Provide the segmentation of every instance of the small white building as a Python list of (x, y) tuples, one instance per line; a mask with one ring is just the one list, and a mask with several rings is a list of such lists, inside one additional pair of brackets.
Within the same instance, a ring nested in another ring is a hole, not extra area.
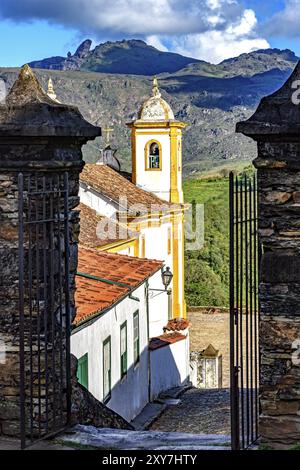
[(162, 281), (163, 262), (154, 260), (142, 259), (80, 247), (77, 281), (76, 302), (77, 310), (71, 340), (71, 351), (78, 359), (78, 379), (95, 397), (129, 421), (133, 420), (149, 402), (157, 397), (159, 393), (173, 387), (182, 385), (189, 381), (189, 371), (187, 358), (189, 350), (188, 322), (178, 324), (168, 321), (168, 296)]

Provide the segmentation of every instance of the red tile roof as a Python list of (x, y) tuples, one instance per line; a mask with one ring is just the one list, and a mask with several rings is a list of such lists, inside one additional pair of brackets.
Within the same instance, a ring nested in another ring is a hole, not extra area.
[[(137, 238), (139, 236), (136, 232), (128, 230), (127, 227), (122, 227), (118, 222), (99, 214), (94, 210), (82, 203), (80, 203), (76, 210), (80, 210), (80, 232), (79, 241), (81, 245), (91, 248), (99, 248), (117, 242), (124, 242), (133, 238)], [(98, 229), (99, 225), (97, 224), (101, 224), (102, 229), (100, 234)]]
[(164, 326), (164, 331), (181, 331), (186, 329), (189, 328), (190, 324), (190, 322), (186, 319), (175, 318), (173, 319), (168, 321), (168, 322), (165, 328)]
[[(110, 284), (106, 282), (93, 279), (89, 279), (78, 275), (76, 277), (76, 292), (75, 296), (76, 306), (76, 316), (74, 320), (74, 325), (78, 325), (111, 306), (129, 294), (132, 290), (136, 288), (163, 266), (163, 262), (154, 260), (136, 258), (118, 254), (112, 254), (83, 247), (79, 247), (79, 251), (78, 272), (104, 279), (113, 282)], [(117, 286), (114, 282), (122, 284)]]
[[(159, 210), (164, 213), (169, 212), (172, 208), (174, 211), (174, 204), (164, 201), (153, 194), (140, 188), (111, 168), (106, 165), (86, 164), (80, 176), (80, 181), (94, 189), (119, 205), (119, 201), (120, 197), (127, 197), (127, 212), (131, 212), (135, 215), (142, 215), (154, 210), (159, 207)], [(124, 212), (121, 206), (118, 210)], [(135, 206), (134, 210), (130, 210), (132, 206)], [(178, 204), (178, 208), (183, 207), (183, 204), (182, 206)]]
[(149, 349), (151, 350), (155, 350), (164, 347), (168, 346), (175, 343), (186, 339), (186, 336), (178, 332), (174, 332), (170, 333), (166, 333), (157, 337), (152, 338), (149, 343)]

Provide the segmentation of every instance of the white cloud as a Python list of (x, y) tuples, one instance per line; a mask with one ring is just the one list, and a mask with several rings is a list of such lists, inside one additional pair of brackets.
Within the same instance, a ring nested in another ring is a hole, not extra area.
[(160, 37), (153, 35), (149, 35), (151, 36), (147, 36), (146, 39), (147, 44), (148, 44), (162, 51), (167, 52), (168, 50), (169, 49), (165, 46), (163, 44), (159, 38)]
[(240, 55), (240, 54), (259, 49), (264, 49), (270, 47), (268, 41), (262, 38), (256, 37), (253, 33), (257, 23), (254, 11), (249, 9), (244, 11), (243, 15), (238, 22), (234, 22), (223, 31), (217, 30), (208, 31), (200, 34), (186, 35), (172, 39), (169, 48), (171, 50), (181, 54), (215, 63), (217, 63), (225, 59)]
[(77, 30), (81, 36), (91, 37), (98, 41), (104, 39), (145, 38), (154, 46), (162, 50), (169, 50), (182, 53), (186, 55), (215, 62), (233, 55), (259, 48), (269, 47), (267, 41), (257, 36), (256, 29), (256, 18), (253, 10), (245, 10), (241, 0), (94, 0), (55, 0), (0, 0), (0, 17), (17, 22), (43, 20)]
[(264, 24), (261, 29), (265, 30), (268, 35), (276, 37), (286, 37), (295, 38), (300, 37), (300, 0), (285, 0), (285, 8), (277, 13)]

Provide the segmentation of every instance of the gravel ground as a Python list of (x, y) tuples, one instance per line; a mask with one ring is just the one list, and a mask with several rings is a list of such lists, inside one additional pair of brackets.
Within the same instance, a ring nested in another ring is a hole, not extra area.
[(163, 414), (151, 425), (150, 430), (173, 431), (191, 433), (218, 434), (230, 434), (230, 395), (228, 389), (204, 390), (193, 388), (183, 394), (180, 398), (182, 402), (181, 405), (169, 406)]

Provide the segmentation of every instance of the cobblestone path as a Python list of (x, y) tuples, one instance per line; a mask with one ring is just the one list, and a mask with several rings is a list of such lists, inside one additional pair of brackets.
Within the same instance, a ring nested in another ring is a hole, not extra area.
[(164, 413), (151, 425), (150, 430), (173, 431), (191, 433), (218, 434), (225, 434), (230, 435), (230, 397), (229, 390), (225, 389), (207, 390), (201, 390), (196, 388), (192, 388), (183, 394), (180, 398), (182, 402), (181, 404), (168, 407)]

